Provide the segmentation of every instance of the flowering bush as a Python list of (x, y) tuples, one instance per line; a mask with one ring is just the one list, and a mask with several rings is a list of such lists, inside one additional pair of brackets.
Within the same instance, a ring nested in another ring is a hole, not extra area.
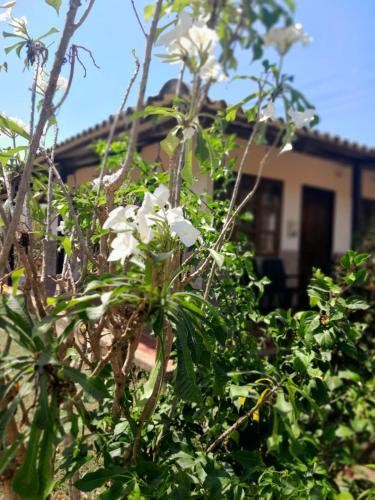
[[(140, 498), (315, 498), (330, 499), (371, 498), (373, 491), (366, 478), (345, 483), (346, 468), (370, 462), (369, 442), (374, 431), (370, 343), (362, 341), (365, 327), (352, 313), (368, 310), (368, 303), (350, 290), (366, 282), (365, 255), (351, 252), (343, 258), (337, 283), (317, 270), (309, 288), (311, 309), (302, 312), (274, 311), (263, 317), (258, 307), (267, 279), (257, 280), (252, 267), (252, 256), (230, 238), (237, 218), (255, 192), (272, 151), (290, 151), (297, 129), (316, 123), (316, 111), (282, 71), (282, 61), (295, 43), (308, 44), (310, 38), (292, 18), (294, 4), (291, 0), (219, 1), (158, 0), (145, 9), (145, 50), (142, 68), (138, 60), (107, 139), (96, 146), (101, 159), (97, 178), (73, 190), (63, 181), (54, 161), (58, 139), (58, 110), (64, 105), (74, 82), (76, 64), (82, 50), (91, 51), (71, 42), (92, 11), (96, 0), (40, 0), (40, 7), (67, 10), (54, 58), (48, 42), (58, 36), (55, 27), (33, 39), (26, 18), (14, 16), (16, 0), (0, 5), (0, 20), (5, 26), (6, 53), (22, 57), (24, 69), (30, 70), (31, 106), (29, 125), (1, 113), (0, 286), (0, 331), (2, 342), (0, 409), (0, 473), (5, 498), (41, 499), (65, 496), (75, 499), (88, 492), (101, 499)], [(253, 89), (239, 101), (213, 116), (202, 111), (211, 85), (236, 75), (238, 51), (250, 50), (253, 60), (260, 59), (269, 45), (276, 62), (263, 58), (261, 76), (247, 75)], [(153, 47), (161, 47), (161, 61), (180, 66), (174, 99), (163, 106), (144, 105)], [(169, 161), (146, 163), (137, 152), (140, 123), (151, 116), (172, 124), (160, 145)], [(253, 145), (264, 143), (270, 121), (277, 133), (259, 165), (255, 184), (240, 203), (237, 199), (244, 166)], [(244, 104), (251, 131), (238, 162), (229, 154), (236, 148), (236, 138), (226, 130)], [(196, 192), (195, 161), (199, 175), (208, 175), (212, 182), (233, 180), (233, 192), (230, 200)], [(139, 71), (141, 84), (126, 138), (117, 137), (118, 124)], [(136, 352), (145, 336), (155, 340), (155, 361), (148, 374), (136, 366)], [(181, 92), (183, 78), (193, 80), (189, 97)], [(276, 119), (280, 103), (285, 111), (284, 123)], [(58, 251), (63, 258), (60, 274), (55, 271)], [(61, 77), (62, 67), (68, 67), (68, 78)], [(144, 29), (134, 2), (135, 17)]]

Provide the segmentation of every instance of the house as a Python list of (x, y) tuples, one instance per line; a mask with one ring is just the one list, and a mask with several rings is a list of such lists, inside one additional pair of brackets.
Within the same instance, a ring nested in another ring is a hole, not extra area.
[[(317, 266), (329, 271), (330, 264), (341, 254), (354, 245), (356, 239), (362, 230), (375, 225), (375, 148), (368, 148), (331, 135), (301, 128), (292, 151), (282, 155), (274, 154), (264, 171), (259, 189), (249, 208), (254, 213), (254, 223), (241, 224), (241, 229), (248, 232), (254, 241), (259, 266), (275, 261), (279, 266), (279, 270), (292, 278), (291, 285), (303, 287), (310, 276), (312, 267)], [(55, 157), (64, 180), (73, 187), (98, 176), (99, 159), (92, 146), (99, 139), (107, 139), (113, 116), (108, 119), (57, 145)], [(141, 123), (138, 147), (139, 152), (146, 161), (167, 159), (160, 150), (159, 143), (173, 124), (169, 119), (163, 118), (158, 121), (147, 119)], [(228, 132), (236, 134), (239, 147), (234, 154), (239, 157), (252, 129), (243, 112), (239, 111), (235, 121), (228, 124)], [(245, 165), (243, 189), (250, 188), (260, 159), (264, 153), (266, 146), (257, 145), (252, 148)], [(168, 105), (173, 97), (176, 81), (170, 81), (165, 84), (158, 95), (149, 99), (148, 104), (159, 106)], [(213, 186), (208, 176), (200, 176), (194, 188), (198, 192), (213, 192)], [(214, 114), (225, 107), (225, 102), (207, 100), (204, 111)], [(128, 126), (125, 118), (132, 112), (128, 111), (121, 119), (116, 134), (125, 133)], [(269, 126), (267, 138), (270, 142), (277, 132), (278, 124)], [(185, 85), (183, 90), (186, 94), (189, 90)]]

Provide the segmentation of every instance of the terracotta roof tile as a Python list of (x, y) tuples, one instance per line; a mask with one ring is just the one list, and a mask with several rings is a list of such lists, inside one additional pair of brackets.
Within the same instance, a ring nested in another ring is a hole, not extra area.
[[(302, 128), (297, 134), (297, 138), (308, 138), (315, 139), (326, 145), (334, 145), (339, 147), (355, 156), (356, 153), (366, 154), (369, 160), (375, 161), (375, 147), (370, 147), (332, 134), (314, 129)], [(71, 143), (75, 142), (79, 139), (84, 139), (92, 133), (104, 128), (111, 124), (114, 119), (114, 115), (109, 115), (109, 117), (100, 123), (88, 128), (77, 134), (66, 139), (58, 144), (56, 150), (57, 156), (60, 149), (67, 146)], [(171, 80), (165, 84), (158, 95), (154, 96), (150, 96), (147, 100), (147, 104), (151, 104), (160, 101), (168, 102), (168, 97), (170, 98), (173, 94), (169, 93)], [(207, 107), (214, 111), (218, 111), (227, 107), (226, 101), (222, 100), (213, 101), (210, 99), (207, 100)], [(241, 127), (241, 125), (247, 128), (249, 124), (246, 119), (244, 110), (240, 108), (237, 114), (236, 126)], [(123, 127), (126, 116), (130, 116), (133, 112), (135, 108), (129, 107), (122, 115), (120, 121), (121, 126)], [(283, 119), (279, 121), (283, 124)], [(176, 83), (173, 81), (173, 85)]]

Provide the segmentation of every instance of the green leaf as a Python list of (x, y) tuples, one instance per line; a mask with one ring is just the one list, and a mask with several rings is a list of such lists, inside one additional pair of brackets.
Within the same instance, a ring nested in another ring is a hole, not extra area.
[(339, 425), (335, 432), (336, 436), (344, 439), (353, 437), (354, 432), (347, 426), (343, 425)]
[(219, 267), (220, 270), (222, 266), (223, 266), (225, 258), (224, 255), (223, 255), (212, 249), (209, 250), (209, 251), (218, 267)]
[(72, 243), (70, 237), (66, 237), (62, 240), (61, 245), (68, 256), (71, 256), (72, 252)]
[(17, 293), (19, 282), (24, 273), (25, 269), (26, 268), (22, 267), (17, 270), (16, 270), (11, 273), (12, 285), (12, 292), (14, 296), (17, 294)]
[(24, 462), (20, 469), (15, 473), (12, 485), (15, 492), (19, 494), (22, 499), (39, 500), (39, 479), (37, 467), (37, 459), (39, 451), (40, 440), (42, 435), (42, 430), (37, 425), (38, 411), (34, 414), (34, 419), (31, 428), (29, 441)]
[(46, 499), (51, 492), (55, 483), (54, 478), (53, 456), (55, 451), (54, 434), (52, 427), (51, 429), (45, 431), (42, 439), (40, 444), (39, 461), (38, 467), (39, 479), (39, 488), (38, 497), (41, 499)]
[(28, 140), (30, 140), (30, 136), (24, 128), (19, 125), (14, 121), (12, 119), (1, 113), (0, 114), (0, 129), (4, 128), (6, 130), (10, 132), (14, 135), (19, 135), (23, 137)]
[(62, 0), (45, 0), (45, 2), (56, 10), (57, 14), (59, 14), (59, 11), (61, 6)]
[(0, 153), (0, 163), (5, 167), (9, 160), (10, 159), (15, 156), (16, 156), (18, 152), (25, 151), (29, 148), (26, 146), (17, 146), (17, 147), (6, 150), (2, 150)]
[(201, 395), (196, 382), (194, 367), (188, 342), (188, 335), (187, 326), (184, 319), (181, 316), (181, 312), (176, 316), (180, 318), (176, 324), (177, 354), (177, 368), (175, 388), (176, 396), (188, 401), (201, 402)]
[(151, 371), (148, 379), (146, 383), (141, 386), (140, 393), (137, 401), (136, 408), (142, 408), (150, 397), (151, 396), (155, 386), (160, 368), (161, 368), (164, 358), (164, 352), (163, 343), (164, 339), (160, 339), (156, 355), (156, 360), (154, 365)]
[(8, 333), (12, 338), (16, 342), (28, 351), (35, 352), (37, 347), (31, 337), (31, 330), (33, 325), (27, 313), (25, 312), (21, 303), (24, 297), (20, 295), (7, 297), (4, 294), (0, 299), (0, 328)]
[(349, 491), (343, 491), (334, 497), (335, 499), (336, 500), (355, 500), (354, 498)]
[(104, 385), (101, 379), (94, 377), (89, 377), (85, 374), (74, 368), (65, 366), (60, 370), (61, 378), (67, 378), (78, 384), (89, 394), (95, 399), (100, 402), (105, 398), (109, 397), (107, 390)]
[(42, 35), (37, 39), (39, 41), (51, 35), (59, 32), (58, 28), (52, 27), (49, 31)]
[(357, 297), (352, 296), (345, 300), (345, 304), (348, 309), (355, 310), (365, 310), (369, 308), (370, 306), (366, 301), (358, 297)]
[(144, 7), (144, 18), (147, 23), (153, 16), (155, 11), (155, 4), (149, 4)]
[(17, 437), (13, 444), (5, 449), (0, 453), (0, 473), (1, 475), (15, 456), (19, 448), (23, 442), (25, 438), (24, 434), (20, 433)]
[(330, 349), (334, 344), (335, 339), (333, 335), (329, 330), (323, 332), (316, 335), (316, 339), (319, 344), (320, 345), (325, 349)]
[(75, 482), (75, 487), (81, 491), (88, 492), (100, 487), (107, 482), (114, 479), (114, 478), (119, 477), (126, 475), (126, 471), (122, 468), (118, 467), (107, 467), (85, 474), (82, 478)]
[(170, 159), (174, 154), (176, 149), (180, 143), (180, 141), (176, 136), (176, 135), (171, 132), (170, 132), (165, 139), (160, 142), (160, 146), (161, 146), (163, 150), (168, 156)]
[(195, 154), (196, 159), (200, 164), (204, 164), (210, 157), (210, 153), (209, 148), (207, 144), (204, 132), (199, 128), (197, 136)]
[(5, 436), (5, 431), (10, 420), (16, 411), (18, 405), (20, 401), (19, 398), (15, 398), (12, 402), (0, 415), (0, 437), (3, 439)]

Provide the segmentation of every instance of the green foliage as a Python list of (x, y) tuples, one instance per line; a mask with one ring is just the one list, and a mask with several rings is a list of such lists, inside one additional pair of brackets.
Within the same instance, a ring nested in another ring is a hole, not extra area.
[[(0, 332), (6, 346), (17, 346), (17, 354), (6, 352), (0, 361), (0, 473), (13, 471), (13, 489), (22, 499), (47, 499), (70, 481), (81, 491), (102, 499), (167, 499), (185, 498), (264, 499), (372, 499), (373, 489), (367, 478), (348, 479), (346, 473), (357, 465), (366, 466), (372, 459), (370, 444), (374, 432), (374, 346), (369, 334), (374, 324), (374, 305), (368, 287), (370, 263), (367, 253), (349, 252), (341, 258), (336, 276), (326, 276), (317, 268), (308, 288), (309, 308), (302, 311), (276, 310), (264, 315), (259, 305), (269, 279), (256, 277), (252, 247), (244, 237), (216, 245), (230, 206), (226, 195), (235, 178), (237, 138), (228, 132), (242, 107), (249, 122), (253, 125), (266, 102), (282, 98), (286, 113), (311, 107), (307, 99), (292, 86), (293, 78), (281, 72), (281, 65), (262, 60), (262, 78), (236, 76), (249, 81), (248, 95), (232, 106), (214, 115), (203, 108), (195, 113), (192, 96), (177, 96), (164, 106), (148, 105), (128, 120), (150, 119), (155, 127), (171, 125), (159, 145), (171, 164), (179, 158), (176, 177), (181, 176), (181, 208), (201, 235), (193, 250), (185, 250), (165, 222), (157, 221), (153, 227), (158, 236), (146, 244), (136, 232), (142, 257), (108, 264), (106, 251), (113, 241), (113, 233), (102, 226), (108, 215), (108, 199), (114, 206), (139, 205), (160, 184), (170, 185), (170, 175), (159, 158), (148, 164), (135, 152), (127, 179), (111, 199), (105, 187), (99, 193), (91, 181), (69, 192), (69, 202), (59, 183), (52, 183), (52, 211), (62, 219), (59, 235), (49, 235), (66, 254), (65, 276), (55, 278), (63, 288), (40, 304), (35, 293), (43, 283), (32, 269), (33, 293), (20, 293), (21, 278), (31, 281), (26, 264), (11, 273), (12, 287), (0, 298)], [(209, 15), (215, 22), (222, 50), (221, 61), (226, 72), (237, 67), (237, 46), (250, 49), (252, 61), (263, 57), (263, 32), (273, 27), (292, 24), (293, 1), (266, 0), (218, 3), (177, 0), (164, 2), (161, 19), (172, 14), (156, 36), (174, 24), (176, 15), (187, 6), (195, 15)], [(33, 219), (34, 258), (46, 230), (46, 210), (38, 201), (47, 198), (46, 168), (39, 165), (33, 176), (30, 207)], [(5, 53), (27, 51), (26, 67), (32, 66), (36, 48), (47, 61), (48, 49), (41, 40), (57, 32), (54, 27), (37, 39), (31, 40), (26, 23), (22, 21), (18, 31), (3, 36), (18, 39)], [(156, 342), (156, 361), (149, 374), (130, 362), (143, 332)], [(0, 152), (1, 166), (11, 176), (21, 175), (26, 147), (15, 145)], [(110, 146), (104, 174), (111, 176), (127, 158), (129, 138), (117, 138)], [(11, 140), (30, 139), (29, 134), (13, 120), (0, 114), (0, 128)], [(194, 194), (194, 173), (208, 174), (214, 183), (215, 197)], [(23, 431), (9, 444), (5, 430), (15, 421)], [(254, 144), (266, 143), (267, 122), (258, 126)], [(281, 142), (292, 141), (296, 127), (288, 121)], [(209, 265), (197, 280), (189, 279), (206, 259)], [(95, 150), (102, 159), (108, 144), (100, 140)], [(78, 225), (91, 254), (84, 257), (84, 246), (77, 234)], [(62, 0), (44, 0), (59, 13)], [(145, 6), (145, 21), (149, 21), (155, 6)], [(193, 55), (187, 68), (197, 73), (197, 64)], [(74, 266), (80, 270), (80, 279), (74, 280)], [(243, 213), (238, 218), (250, 220), (251, 214)], [(56, 124), (54, 116), (47, 126)]]
[(62, 0), (45, 0), (45, 2), (56, 10), (57, 14), (58, 14), (62, 3)]

